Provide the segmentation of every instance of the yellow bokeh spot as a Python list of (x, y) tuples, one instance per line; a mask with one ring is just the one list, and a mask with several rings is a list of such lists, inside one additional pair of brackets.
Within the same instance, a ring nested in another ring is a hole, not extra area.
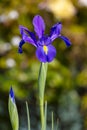
[(56, 18), (65, 19), (71, 18), (72, 16), (76, 14), (76, 8), (74, 6), (72, 1), (70, 0), (48, 0), (47, 5), (48, 5), (47, 8), (51, 11), (52, 11), (54, 15)]
[(47, 46), (45, 46), (44, 44), (43, 49), (44, 51), (47, 56), (48, 50)]

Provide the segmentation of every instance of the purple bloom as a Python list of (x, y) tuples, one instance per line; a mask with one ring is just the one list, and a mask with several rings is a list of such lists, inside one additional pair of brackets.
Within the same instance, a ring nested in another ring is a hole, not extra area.
[(11, 86), (10, 90), (9, 95), (13, 103), (15, 103), (15, 99), (14, 92)]
[(71, 43), (68, 38), (64, 37), (66, 36), (61, 36), (61, 34), (62, 24), (60, 22), (56, 24), (52, 27), (50, 31), (50, 35), (44, 35), (45, 28), (45, 24), (44, 21), (41, 16), (37, 15), (33, 18), (34, 31), (36, 32), (36, 33), (38, 37), (38, 40), (36, 37), (34, 33), (29, 31), (27, 28), (20, 25), (20, 32), (22, 36), (22, 40), (20, 41), (19, 46), (18, 52), (21, 53), (22, 53), (22, 47), (25, 42), (27, 42), (31, 44), (36, 47), (36, 56), (39, 60), (41, 62), (51, 62), (54, 58), (56, 55), (56, 50), (54, 46), (53, 47), (52, 43), (56, 38), (60, 38), (61, 39), (65, 42), (68, 47), (69, 45), (70, 47)]

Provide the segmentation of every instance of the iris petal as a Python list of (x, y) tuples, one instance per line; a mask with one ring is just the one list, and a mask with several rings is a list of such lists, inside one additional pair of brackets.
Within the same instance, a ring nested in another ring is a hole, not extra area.
[(48, 48), (48, 52), (47, 55), (44, 51), (42, 46), (39, 46), (36, 51), (36, 55), (37, 57), (40, 61), (45, 63), (46, 62), (50, 62), (55, 58), (56, 54), (56, 50), (52, 45), (48, 45), (47, 48)]
[(37, 44), (42, 45), (47, 45), (51, 44), (51, 40), (49, 36), (48, 38), (47, 34), (46, 36), (44, 36), (39, 40), (38, 40)]
[(47, 62), (47, 57), (44, 51), (42, 46), (39, 46), (36, 51), (36, 56), (39, 60), (41, 62), (45, 62), (43, 63)]
[(56, 24), (51, 28), (50, 35), (52, 42), (54, 40), (60, 35), (62, 27), (62, 24), (60, 22)]
[(20, 32), (20, 33), (22, 36), (24, 31), (28, 32), (29, 30), (25, 27), (21, 25), (19, 26)]
[(30, 43), (31, 44), (36, 47), (37, 47), (37, 45), (34, 41), (29, 35), (24, 32), (23, 35), (22, 39), (26, 42)]
[(44, 33), (45, 28), (45, 24), (44, 21), (41, 16), (37, 15), (33, 18), (33, 21), (34, 29), (39, 38), (41, 38)]
[(50, 45), (49, 44), (48, 48), (47, 61), (48, 62), (50, 62), (55, 58), (56, 54), (56, 50), (54, 46)]
[(15, 99), (14, 92), (12, 88), (11, 86), (9, 94), (11, 99), (12, 99), (12, 102), (15, 103)]
[(18, 51), (18, 53), (22, 53), (23, 52), (22, 47), (25, 43), (24, 39), (23, 41), (22, 39), (19, 44)]
[(71, 44), (70, 40), (68, 38), (64, 36), (60, 36), (59, 38), (60, 38), (65, 42), (67, 46), (70, 46)]
[(28, 29), (23, 26), (20, 25), (19, 28), (20, 28), (20, 32), (22, 36), (22, 38), (24, 41), (29, 43), (35, 46), (36, 47), (37, 46), (35, 34), (34, 33), (29, 31)]

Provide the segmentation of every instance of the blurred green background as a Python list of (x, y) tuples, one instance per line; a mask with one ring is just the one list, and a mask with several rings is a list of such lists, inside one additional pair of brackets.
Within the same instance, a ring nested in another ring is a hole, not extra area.
[(51, 111), (54, 110), (55, 125), (57, 121), (59, 125), (59, 130), (87, 130), (87, 0), (29, 0), (0, 0), (0, 130), (12, 130), (9, 118), (8, 109), (8, 100), (9, 90), (12, 84), (15, 93), (18, 110), (19, 114), (20, 122), (20, 130), (27, 130), (26, 112), (25, 101), (27, 100), (30, 108), (31, 124), (32, 130), (39, 130), (40, 126), (40, 122), (39, 105), (37, 100), (38, 96), (37, 85), (38, 74), (40, 63), (36, 58), (35, 53), (35, 49), (32, 45), (26, 44), (23, 47), (23, 54), (18, 54), (18, 45), (21, 38), (19, 30), (19, 25), (26, 26), (29, 30), (33, 31), (32, 18), (37, 14), (42, 16), (46, 24), (46, 33), (49, 34), (51, 26), (56, 23), (60, 21), (62, 22), (63, 26), (62, 30), (62, 34), (70, 39), (72, 43), (71, 47), (67, 48), (63, 41), (59, 39), (56, 39), (53, 44), (57, 50), (57, 54), (55, 60), (49, 64), (48, 69), (47, 80), (46, 85), (45, 98), (48, 102), (48, 126), (47, 130), (50, 130), (50, 123)]

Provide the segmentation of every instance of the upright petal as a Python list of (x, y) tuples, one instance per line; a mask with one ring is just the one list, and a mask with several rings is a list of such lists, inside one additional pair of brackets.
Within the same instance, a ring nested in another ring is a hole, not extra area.
[(21, 35), (22, 35), (22, 39), (26, 42), (27, 42), (35, 46), (36, 47), (37, 46), (35, 34), (34, 33), (29, 31), (26, 27), (20, 25), (19, 27)]
[(54, 40), (60, 35), (62, 27), (62, 24), (60, 22), (56, 24), (51, 28), (50, 35), (52, 42)]
[(60, 36), (59, 38), (60, 38), (65, 42), (67, 46), (70, 46), (71, 44), (70, 40), (68, 38), (64, 36)]
[(33, 21), (34, 29), (39, 38), (41, 38), (44, 33), (45, 29), (45, 25), (44, 21), (41, 16), (37, 15), (33, 18)]
[(49, 37), (46, 35), (44, 36), (40, 39), (37, 41), (37, 44), (42, 46), (43, 45), (47, 45), (51, 44), (51, 40), (50, 37)]

